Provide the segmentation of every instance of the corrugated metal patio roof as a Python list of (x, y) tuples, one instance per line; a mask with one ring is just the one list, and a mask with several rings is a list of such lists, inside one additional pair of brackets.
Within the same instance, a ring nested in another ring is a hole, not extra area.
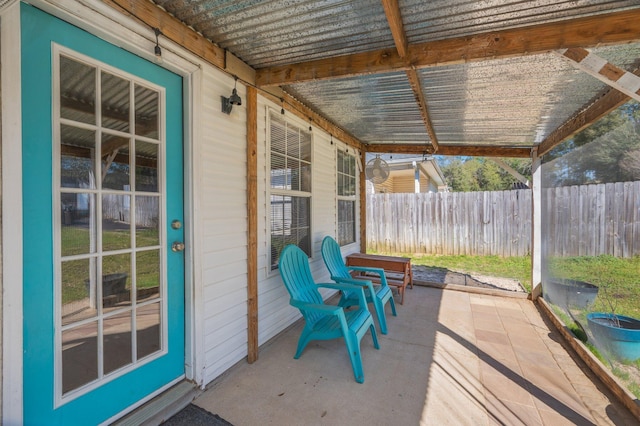
[[(559, 54), (547, 50), (533, 54), (524, 51), (494, 58), (489, 55), (481, 59), (435, 62), (426, 66), (413, 66), (411, 55), (403, 56), (410, 62), (403, 67), (392, 66), (382, 73), (378, 65), (337, 76), (334, 68), (317, 78), (285, 79), (279, 86), (288, 94), (370, 147), (381, 143), (430, 148), (431, 144), (507, 148), (530, 148), (538, 145), (609, 90), (606, 84), (575, 67)], [(490, 0), (483, 1), (453, 0), (430, 1), (416, 0), (322, 0), (155, 0), (158, 5), (209, 40), (236, 56), (258, 72), (277, 70), (297, 64), (318, 64), (318, 68), (336, 63), (336, 69), (363, 54), (380, 52), (380, 63), (393, 56), (404, 38), (407, 48), (427, 43), (487, 34), (487, 53), (492, 49), (491, 33), (640, 9), (637, 0), (520, 1)], [(620, 45), (584, 46), (623, 70), (634, 71), (639, 67), (640, 40), (634, 36)], [(400, 14), (397, 21), (387, 17), (390, 10)], [(418, 85), (411, 81), (411, 71), (416, 73)], [(501, 33), (495, 37), (496, 44), (503, 42)]]

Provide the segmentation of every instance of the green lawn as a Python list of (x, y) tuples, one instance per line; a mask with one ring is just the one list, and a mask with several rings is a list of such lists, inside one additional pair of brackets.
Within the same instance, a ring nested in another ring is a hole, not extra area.
[[(62, 304), (67, 303), (87, 297), (85, 281), (89, 278), (90, 263), (88, 259), (62, 262)], [(159, 286), (159, 250), (155, 249), (136, 253), (136, 272), (137, 280), (136, 285), (138, 289), (154, 287)], [(62, 250), (63, 256), (67, 256), (87, 253), (89, 246), (89, 229), (80, 227), (63, 227), (61, 237)], [(110, 256), (104, 256), (102, 267), (103, 275), (122, 272), (130, 274), (131, 268), (130, 254), (121, 254)], [(128, 230), (103, 231), (103, 247), (110, 250), (125, 249), (131, 246), (130, 234)], [(135, 233), (138, 247), (158, 245), (158, 230), (141, 230)], [(130, 275), (127, 279), (127, 288), (131, 288), (131, 278)]]
[[(491, 276), (509, 278), (517, 280), (529, 291), (531, 290), (531, 258), (527, 256), (523, 257), (515, 257), (503, 258), (496, 256), (473, 256), (461, 255), (457, 256), (437, 255), (421, 255), (397, 253), (378, 253), (412, 258), (412, 265), (420, 265), (432, 267), (444, 268), (455, 272), (466, 273), (476, 273)], [(374, 251), (368, 249), (368, 253), (374, 253)]]
[(640, 256), (624, 259), (606, 255), (591, 257), (552, 258), (548, 263), (548, 268), (550, 275), (556, 278), (577, 280), (592, 283), (600, 288), (598, 295), (590, 311), (611, 312), (611, 304), (615, 309), (615, 313), (640, 319)]
[[(624, 259), (611, 256), (597, 256), (593, 257), (577, 257), (555, 258), (549, 259), (546, 264), (549, 275), (557, 278), (572, 279), (592, 283), (602, 288), (591, 310), (608, 312), (612, 310), (608, 301), (612, 301), (618, 314), (640, 318), (640, 256)], [(492, 276), (516, 279), (529, 291), (531, 290), (531, 260), (530, 256), (522, 257), (474, 256), (417, 255), (402, 253), (379, 253), (413, 258), (411, 264), (443, 268), (462, 273), (475, 273)]]

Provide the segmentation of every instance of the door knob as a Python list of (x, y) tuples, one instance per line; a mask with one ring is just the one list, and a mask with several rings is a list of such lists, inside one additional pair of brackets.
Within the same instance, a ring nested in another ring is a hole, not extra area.
[(185, 245), (183, 242), (179, 242), (177, 241), (172, 243), (172, 251), (176, 252), (180, 252), (184, 250), (185, 249)]

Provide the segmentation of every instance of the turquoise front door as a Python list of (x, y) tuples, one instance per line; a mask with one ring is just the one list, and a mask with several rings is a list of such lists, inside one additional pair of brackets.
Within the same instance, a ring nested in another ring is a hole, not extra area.
[(23, 141), (24, 373), (24, 423), (28, 425), (97, 424), (110, 419), (159, 390), (181, 379), (185, 374), (183, 211), (183, 135), (182, 78), (154, 64), (104, 41), (25, 3), (21, 4), (21, 50)]

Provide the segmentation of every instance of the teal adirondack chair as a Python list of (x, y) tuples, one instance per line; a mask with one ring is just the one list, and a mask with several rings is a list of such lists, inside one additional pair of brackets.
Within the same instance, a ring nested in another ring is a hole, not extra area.
[[(364, 373), (361, 359), (360, 342), (369, 329), (371, 333), (375, 349), (379, 349), (376, 332), (371, 315), (368, 310), (362, 287), (353, 285), (328, 283), (316, 284), (313, 279), (310, 270), (307, 255), (298, 247), (294, 245), (289, 245), (282, 251), (279, 261), (279, 271), (290, 296), (290, 304), (299, 309), (305, 319), (305, 324), (298, 342), (297, 350), (294, 358), (298, 359), (309, 342), (313, 340), (328, 340), (343, 337), (348, 351), (355, 378), (358, 383), (364, 383)], [(325, 304), (318, 290), (319, 287), (328, 288), (360, 294), (359, 308), (346, 311), (343, 307)]]
[[(327, 236), (323, 239), (322, 246), (322, 257), (331, 275), (331, 279), (339, 283), (357, 284), (364, 288), (367, 302), (374, 304), (380, 328), (381, 333), (386, 335), (388, 332), (385, 311), (385, 304), (389, 302), (394, 316), (397, 316), (395, 305), (392, 292), (388, 285), (385, 273), (381, 268), (346, 266), (343, 259), (338, 243), (331, 236)], [(356, 304), (358, 299), (357, 292), (347, 290), (343, 290), (338, 306), (348, 307)], [(357, 271), (377, 274), (380, 280), (380, 284), (373, 285), (372, 281), (366, 280), (355, 279), (351, 276), (350, 271)]]

